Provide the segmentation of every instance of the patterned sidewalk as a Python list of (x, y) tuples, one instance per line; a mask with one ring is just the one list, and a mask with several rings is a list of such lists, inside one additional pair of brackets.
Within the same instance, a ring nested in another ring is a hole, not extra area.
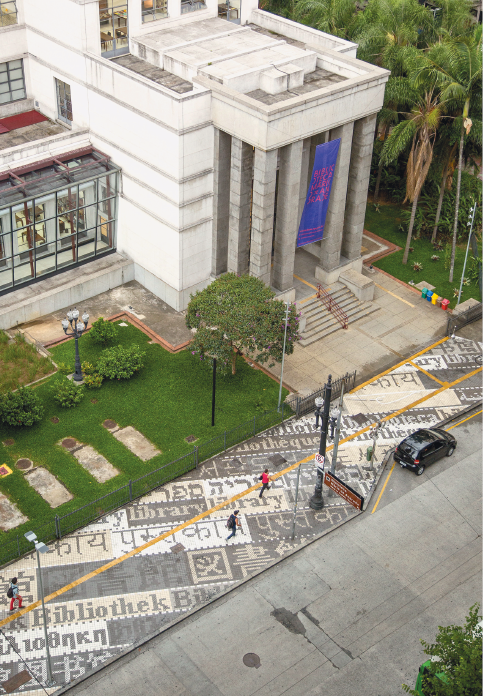
[[(295, 541), (290, 541), (297, 468), (287, 469), (317, 452), (319, 439), (312, 416), (275, 427), (205, 463), (197, 469), (54, 544), (42, 558), (42, 572), (54, 676), (59, 688), (202, 604), (213, 599), (240, 581), (263, 569), (317, 536), (360, 513), (324, 489), (325, 508), (317, 513), (307, 505), (316, 481), (313, 460), (302, 464)], [(345, 396), (341, 440), (336, 474), (367, 498), (376, 476), (369, 468), (365, 455), (372, 438), (368, 427), (377, 420), (384, 420), (376, 449), (376, 461), (379, 468), (386, 452), (402, 438), (419, 427), (431, 426), (481, 400), (481, 344), (464, 339), (452, 339), (442, 342)], [(3, 657), (0, 673), (0, 683), (27, 668), (43, 685), (47, 681), (41, 607), (9, 617), (6, 595), (2, 599), (0, 647)], [(4, 585), (16, 574), (26, 606), (38, 600), (36, 560), (33, 554), (0, 571)], [(258, 482), (258, 477), (265, 466), (278, 477), (260, 501), (258, 489), (243, 494)], [(239, 508), (242, 530), (227, 544), (226, 518), (232, 509)], [(18, 689), (18, 693), (37, 694), (41, 686), (33, 679)], [(70, 589), (69, 584), (95, 570), (99, 573)], [(242, 496), (231, 505), (212, 512), (213, 508), (238, 495)], [(102, 567), (128, 553), (134, 554), (107, 570)], [(61, 590), (57, 597), (48, 599), (50, 594)], [(147, 544), (138, 554), (137, 547)]]

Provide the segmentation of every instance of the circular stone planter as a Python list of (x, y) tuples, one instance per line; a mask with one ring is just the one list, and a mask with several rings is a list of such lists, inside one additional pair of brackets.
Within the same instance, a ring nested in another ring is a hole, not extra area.
[(15, 441), (13, 440), (15, 439), (6, 439), (2, 444), (7, 447), (13, 445)]
[(15, 465), (18, 470), (25, 471), (29, 470), (34, 467), (33, 466), (33, 462), (29, 459), (25, 458), (20, 458), (22, 459), (18, 459)]
[(59, 423), (59, 418), (57, 417), (53, 417), (50, 419), (52, 423), (56, 424)]

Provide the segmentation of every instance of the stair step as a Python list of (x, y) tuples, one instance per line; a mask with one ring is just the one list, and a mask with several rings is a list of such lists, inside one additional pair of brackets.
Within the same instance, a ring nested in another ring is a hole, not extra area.
[[(307, 325), (312, 324), (313, 322), (321, 319), (328, 314), (333, 315), (325, 306), (323, 306), (317, 310), (314, 309), (310, 314), (305, 314), (307, 321)], [(352, 309), (361, 307), (363, 303), (356, 298), (352, 297), (345, 300), (343, 304), (339, 304), (339, 306), (344, 313), (348, 314)]]
[[(328, 312), (329, 311), (323, 302), (320, 301), (317, 305), (313, 305), (307, 310), (302, 310), (303, 314), (307, 317), (307, 320), (314, 315), (324, 311)], [(354, 302), (359, 303), (360, 301), (352, 295), (337, 299), (336, 301), (338, 306), (342, 309), (347, 306), (353, 304)]]
[[(335, 320), (321, 324), (309, 332), (305, 331), (301, 336), (300, 345), (304, 347), (309, 345), (316, 341), (326, 337), (335, 331), (339, 330), (343, 330), (339, 322)], [(379, 310), (378, 306), (369, 303), (368, 306), (353, 314), (349, 321), (349, 325)]]

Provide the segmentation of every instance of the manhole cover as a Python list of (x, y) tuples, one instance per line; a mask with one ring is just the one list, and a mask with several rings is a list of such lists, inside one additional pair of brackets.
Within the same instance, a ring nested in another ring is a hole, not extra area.
[(62, 441), (62, 446), (67, 449), (71, 449), (74, 448), (77, 444), (76, 440), (73, 438), (67, 438)]
[(117, 423), (114, 421), (110, 419), (108, 419), (103, 422), (103, 426), (108, 429), (112, 429), (116, 427), (117, 427)]
[(98, 400), (96, 399), (91, 399), (91, 403), (94, 404), (98, 403)]
[(10, 446), (14, 444), (14, 439), (6, 439), (3, 443), (4, 446)]
[(272, 456), (268, 458), (271, 463), (275, 466), (279, 466), (285, 463), (286, 463), (287, 460), (283, 457), (281, 455), (277, 454)]
[(184, 550), (185, 550), (185, 547), (180, 543), (179, 543), (172, 547), (171, 546), (171, 551), (174, 553), (179, 553)]
[(258, 655), (254, 653), (246, 653), (243, 658), (243, 662), (245, 666), (259, 668), (261, 664), (260, 659)]
[(240, 459), (236, 458), (234, 458), (231, 462), (232, 465), (237, 467), (242, 466), (242, 463)]
[(59, 423), (59, 418), (57, 417), (53, 417), (49, 420), (51, 420), (51, 422), (56, 424)]
[(25, 470), (30, 468), (32, 465), (32, 461), (26, 458), (23, 458), (16, 461), (16, 468), (21, 470)]
[(186, 443), (187, 442), (190, 443), (195, 441), (199, 438), (195, 437), (197, 436), (191, 435), (185, 438)]
[(2, 686), (6, 693), (11, 693), (18, 690), (20, 686), (30, 681), (32, 678), (28, 671), (24, 670), (6, 681), (1, 682), (1, 686)]

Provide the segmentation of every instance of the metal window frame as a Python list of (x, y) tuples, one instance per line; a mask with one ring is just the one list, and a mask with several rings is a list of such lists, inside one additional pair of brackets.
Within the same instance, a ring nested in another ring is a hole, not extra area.
[[(63, 81), (56, 77), (55, 82), (56, 98), (58, 115), (58, 119), (70, 125), (73, 120), (72, 98), (71, 93), (71, 85)], [(68, 89), (70, 99), (67, 101), (66, 94), (66, 86)], [(63, 97), (61, 94), (61, 85), (63, 90)], [(66, 116), (63, 112), (63, 108), (66, 113)]]
[[(0, 28), (7, 26), (11, 26), (18, 23), (18, 15), (17, 0), (0, 0)], [(9, 13), (7, 14), (2, 12), (2, 5), (13, 4), (15, 8), (15, 21), (4, 25), (1, 19), (4, 15), (9, 17), (14, 15)]]
[[(22, 72), (22, 78), (23, 84), (24, 96), (17, 99), (10, 99), (6, 102), (2, 102), (2, 104), (11, 103), (22, 100), (26, 98), (26, 89), (25, 78), (24, 63), (23, 58), (17, 58), (17, 59), (0, 63), (7, 66), (7, 82), (9, 89), (8, 94), (12, 95), (12, 93), (10, 71), (9, 65), (14, 62), (20, 60), (21, 64), (20, 68)], [(1, 8), (1, 0), (0, 1), (0, 10)], [(19, 68), (13, 68), (12, 70), (17, 69)]]
[(106, 51), (102, 51), (102, 39), (101, 42), (101, 56), (105, 58), (110, 58), (129, 53), (129, 6), (128, 0), (120, 0), (118, 4), (106, 7), (108, 8), (103, 11), (110, 14), (112, 26), (114, 31), (114, 23), (115, 19), (114, 15), (115, 11), (121, 8), (126, 8), (126, 26), (127, 30), (126, 39), (126, 46), (117, 47), (117, 38), (114, 33), (112, 39), (112, 49)]
[[(167, 18), (169, 16), (168, 11), (168, 5), (167, 0), (152, 0), (153, 4), (152, 9), (144, 10), (143, 7), (143, 0), (141, 2), (141, 13), (142, 23), (145, 23), (149, 21), (155, 21)], [(163, 16), (157, 16), (157, 13), (162, 11), (156, 8), (155, 6), (157, 2), (163, 2), (166, 8)], [(149, 17), (152, 19), (145, 19)]]

